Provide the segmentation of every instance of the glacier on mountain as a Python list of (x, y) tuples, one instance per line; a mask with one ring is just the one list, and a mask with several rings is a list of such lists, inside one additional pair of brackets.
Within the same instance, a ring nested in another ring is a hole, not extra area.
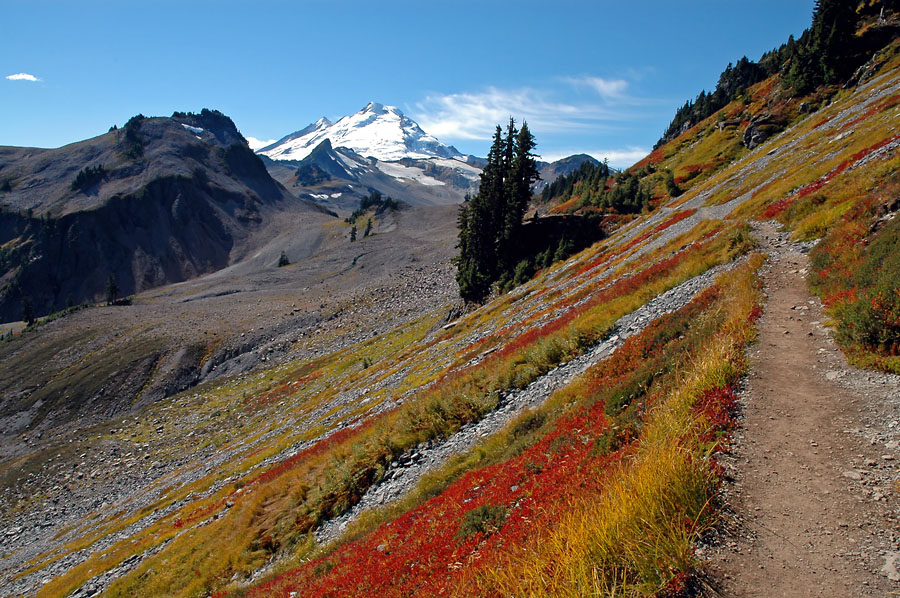
[(323, 117), (316, 122), (261, 149), (257, 152), (273, 160), (301, 160), (307, 156), (325, 139), (329, 139), (333, 147), (347, 147), (363, 157), (371, 157), (381, 161), (395, 161), (403, 159), (417, 159), (440, 158), (463, 162), (467, 159), (455, 147), (446, 145), (422, 130), (417, 123), (407, 117), (396, 107), (372, 102), (356, 113), (342, 118), (334, 123)]

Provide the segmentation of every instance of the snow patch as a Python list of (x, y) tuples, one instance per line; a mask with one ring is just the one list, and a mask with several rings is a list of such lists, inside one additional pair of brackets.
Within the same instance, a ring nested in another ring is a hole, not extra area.
[(338, 152), (337, 154), (341, 161), (345, 166), (351, 170), (360, 170), (365, 169), (365, 165), (362, 164), (356, 161), (342, 153)]
[(251, 136), (245, 136), (246, 139), (250, 148), (255, 151), (266, 147), (275, 143), (277, 140), (273, 139), (267, 140), (261, 140)]
[(196, 127), (186, 124), (182, 123), (182, 126), (196, 135), (200, 135), (204, 132), (203, 128)]
[(478, 180), (482, 171), (478, 168), (467, 163), (459, 159), (435, 158), (428, 159), (428, 161), (438, 166), (451, 169), (468, 179), (474, 181)]
[(406, 166), (398, 163), (386, 162), (377, 162), (376, 167), (386, 174), (395, 178), (413, 180), (421, 184), (428, 186), (442, 186), (447, 183), (438, 180), (425, 174), (421, 169)]

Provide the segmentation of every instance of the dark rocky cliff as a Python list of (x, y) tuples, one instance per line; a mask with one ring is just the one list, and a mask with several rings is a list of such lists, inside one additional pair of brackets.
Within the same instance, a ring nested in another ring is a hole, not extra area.
[(291, 196), (270, 177), (258, 156), (253, 153), (230, 119), (220, 113), (206, 110), (199, 114), (176, 113), (172, 118), (132, 118), (125, 127), (86, 141), (56, 149), (0, 148), (0, 322), (20, 319), (23, 301), (30, 300), (38, 317), (65, 308), (67, 304), (102, 300), (109, 275), (115, 276), (122, 296), (222, 269), (245, 252), (272, 213), (286, 210), (315, 213), (315, 208)]

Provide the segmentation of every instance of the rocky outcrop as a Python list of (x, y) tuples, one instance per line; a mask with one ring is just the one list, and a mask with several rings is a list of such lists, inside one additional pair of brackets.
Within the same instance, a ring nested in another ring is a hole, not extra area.
[(743, 143), (748, 149), (752, 149), (758, 146), (764, 142), (770, 137), (780, 131), (784, 128), (783, 124), (778, 121), (769, 114), (763, 113), (753, 118), (747, 126), (743, 135)]
[(533, 188), (533, 192), (537, 194), (541, 193), (545, 187), (560, 177), (567, 175), (581, 167), (583, 163), (588, 162), (594, 166), (601, 164), (598, 160), (591, 156), (586, 154), (575, 154), (550, 163), (540, 161), (538, 164), (540, 180), (536, 182)]

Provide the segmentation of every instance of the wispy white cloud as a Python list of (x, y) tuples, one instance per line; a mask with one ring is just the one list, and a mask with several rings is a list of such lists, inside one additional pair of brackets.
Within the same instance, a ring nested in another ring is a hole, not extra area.
[(628, 79), (584, 75), (558, 78), (550, 84), (539, 87), (502, 88), (490, 87), (480, 91), (430, 95), (407, 109), (415, 120), (429, 133), (443, 140), (489, 140), (497, 123), (504, 124), (510, 116), (527, 121), (534, 134), (601, 134), (615, 129), (620, 131), (631, 123), (645, 119), (656, 104), (669, 104), (664, 100), (639, 97), (631, 93)]
[(250, 148), (254, 150), (257, 150), (272, 144), (277, 140), (275, 139), (266, 140), (262, 140), (249, 136), (245, 136), (246, 139)]
[(527, 121), (532, 131), (537, 133), (584, 131), (588, 128), (598, 130), (625, 117), (619, 107), (608, 102), (576, 103), (557, 100), (555, 91), (528, 87), (513, 89), (502, 89), (490, 87), (483, 91), (428, 96), (412, 108), (413, 116), (425, 131), (441, 139), (466, 139), (471, 140), (490, 139), (497, 123), (505, 123), (510, 116)]
[(562, 81), (576, 88), (585, 88), (593, 91), (604, 98), (624, 98), (624, 94), (628, 88), (628, 82), (622, 79), (610, 79), (593, 76), (583, 76), (579, 77), (563, 77)]
[(12, 81), (23, 81), (36, 82), (40, 81), (40, 79), (31, 74), (27, 73), (18, 73), (14, 74), (8, 75), (5, 78)]
[(497, 124), (505, 125), (511, 115), (520, 122), (525, 120), (539, 141), (538, 152), (543, 160), (550, 161), (577, 153), (586, 153), (600, 160), (607, 159), (610, 165), (619, 168), (628, 167), (649, 153), (644, 136), (639, 137), (633, 133), (643, 133), (647, 120), (658, 118), (661, 108), (667, 112), (670, 102), (662, 98), (642, 97), (633, 91), (631, 76), (616, 78), (582, 75), (555, 78), (541, 85), (513, 88), (490, 87), (477, 91), (429, 95), (419, 102), (407, 107), (407, 112), (429, 133), (446, 142), (455, 142), (472, 147), (490, 139)]
[(650, 151), (649, 149), (636, 146), (628, 146), (630, 147), (611, 149), (590, 149), (558, 150), (542, 155), (542, 160), (550, 162), (575, 154), (580, 153), (588, 154), (600, 161), (607, 160), (610, 166), (617, 168), (626, 168), (648, 155)]

